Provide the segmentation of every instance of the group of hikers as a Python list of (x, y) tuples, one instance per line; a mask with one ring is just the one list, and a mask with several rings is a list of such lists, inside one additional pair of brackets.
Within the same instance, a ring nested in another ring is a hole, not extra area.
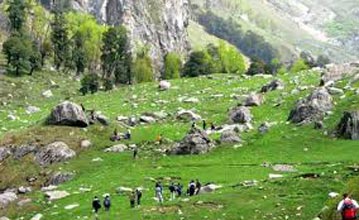
[[(111, 207), (111, 202), (110, 195), (106, 193), (102, 205), (99, 197), (95, 196), (92, 202), (92, 208), (96, 218), (103, 205), (105, 212), (109, 212)], [(138, 187), (135, 191), (131, 191), (128, 196), (131, 208), (139, 207), (141, 205), (142, 191)], [(172, 182), (168, 188), (170, 195), (169, 201), (172, 201), (176, 199), (176, 197), (181, 197), (183, 193), (183, 187), (180, 183), (176, 183)], [(198, 195), (201, 191), (202, 185), (198, 179), (196, 181), (192, 180), (189, 182), (188, 187), (186, 194), (190, 196)], [(163, 192), (164, 192), (163, 186), (161, 182), (156, 182), (154, 190), (155, 190), (155, 198), (159, 204), (163, 204), (164, 200)]]

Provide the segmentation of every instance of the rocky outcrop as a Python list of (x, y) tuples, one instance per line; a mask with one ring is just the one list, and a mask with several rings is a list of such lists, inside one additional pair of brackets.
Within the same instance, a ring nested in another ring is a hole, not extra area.
[(1, 194), (0, 195), (0, 208), (3, 209), (1, 208), (6, 208), (10, 203), (15, 201), (16, 199), (17, 201), (17, 195), (13, 192), (5, 192)]
[(71, 180), (74, 176), (74, 174), (70, 172), (58, 172), (54, 174), (53, 174), (47, 183), (47, 185), (54, 185), (56, 186)]
[(76, 156), (76, 152), (71, 149), (63, 142), (55, 142), (51, 144), (50, 144), (43, 148), (39, 150), (39, 151), (36, 155), (36, 161), (41, 165), (49, 165), (53, 163), (66, 161)]
[[(115, 25), (122, 24), (127, 28), (132, 51), (136, 52), (137, 47), (146, 45), (149, 49), (149, 55), (153, 60), (154, 67), (159, 70), (163, 67), (163, 57), (169, 52), (175, 52), (181, 54), (186, 54), (189, 49), (187, 27), (189, 23), (190, 12), (189, 12), (190, 4), (188, 0), (168, 0), (164, 1), (150, 0), (76, 0), (74, 5), (76, 9), (89, 12), (93, 14), (102, 22), (111, 25)], [(157, 74), (157, 78), (161, 75)]]
[(51, 125), (63, 125), (81, 127), (87, 127), (89, 123), (87, 118), (84, 112), (80, 106), (74, 103), (67, 101), (65, 101), (54, 108), (51, 113), (47, 120), (48, 124)]
[(294, 123), (309, 123), (313, 121), (320, 120), (322, 119), (326, 112), (330, 111), (333, 107), (333, 101), (331, 96), (328, 92), (326, 88), (322, 87), (313, 92), (313, 93), (306, 98), (298, 101), (294, 109), (290, 113), (288, 120)]
[(0, 147), (0, 162), (4, 160), (11, 155), (11, 150), (10, 152), (9, 148), (5, 147)]
[(357, 112), (344, 112), (344, 114), (340, 122), (337, 127), (336, 132), (337, 136), (342, 137), (346, 139), (357, 140), (359, 140), (359, 111), (355, 111)]
[(263, 104), (264, 100), (264, 98), (262, 94), (250, 94), (246, 99), (244, 105), (249, 107), (252, 106), (259, 106)]
[(284, 89), (284, 85), (282, 81), (278, 80), (275, 80), (269, 83), (270, 84), (265, 85), (262, 87), (260, 92), (265, 93), (271, 91), (277, 90), (281, 90)]
[(198, 154), (203, 154), (209, 152), (213, 147), (214, 149), (214, 145), (206, 133), (198, 129), (192, 129), (180, 143), (175, 144), (173, 148), (167, 153), (172, 154), (179, 155)]
[(221, 143), (225, 143), (229, 144), (240, 143), (241, 141), (241, 140), (238, 134), (233, 130), (228, 130), (224, 131), (221, 135), (220, 139)]
[(231, 123), (237, 123), (242, 124), (251, 122), (252, 118), (252, 116), (250, 112), (250, 109), (246, 107), (240, 106), (238, 106), (230, 110), (229, 115), (229, 119)]

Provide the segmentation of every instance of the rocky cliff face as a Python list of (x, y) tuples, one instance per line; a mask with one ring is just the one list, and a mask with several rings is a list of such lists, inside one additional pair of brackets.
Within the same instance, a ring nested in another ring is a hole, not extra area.
[(112, 25), (124, 24), (127, 27), (131, 41), (133, 52), (140, 47), (148, 46), (150, 55), (153, 60), (154, 66), (157, 71), (157, 78), (159, 71), (163, 66), (163, 58), (166, 53), (171, 52), (176, 52), (180, 54), (186, 54), (189, 48), (189, 44), (187, 31), (187, 27), (189, 23), (189, 0), (77, 0), (74, 6), (75, 8), (89, 12), (93, 14), (101, 21), (107, 24)]

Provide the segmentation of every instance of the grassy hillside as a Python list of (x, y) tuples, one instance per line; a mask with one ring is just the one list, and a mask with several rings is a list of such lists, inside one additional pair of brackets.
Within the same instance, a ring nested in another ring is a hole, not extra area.
[[(285, 90), (270, 92), (265, 95), (265, 104), (251, 109), (254, 119), (253, 125), (254, 129), (241, 135), (244, 142), (238, 146), (220, 145), (211, 153), (198, 156), (165, 156), (158, 149), (166, 146), (157, 146), (154, 141), (157, 135), (162, 133), (164, 137), (173, 141), (180, 141), (189, 129), (191, 123), (179, 122), (173, 118), (179, 108), (193, 109), (209, 122), (214, 122), (218, 125), (228, 122), (227, 110), (240, 102), (232, 97), (244, 95), (257, 90), (273, 79), (259, 76), (248, 78), (238, 76), (217, 74), (207, 78), (182, 79), (171, 81), (172, 87), (169, 91), (159, 92), (156, 84), (150, 83), (121, 88), (108, 93), (101, 92), (94, 95), (80, 96), (75, 91), (79, 85), (75, 80), (54, 74), (37, 73), (35, 78), (10, 78), (2, 76), (0, 88), (6, 88), (6, 92), (1, 92), (2, 101), (8, 100), (7, 91), (17, 97), (11, 101), (0, 114), (0, 122), (2, 129), (2, 143), (10, 143), (17, 144), (35, 142), (46, 144), (56, 140), (62, 140), (78, 152), (78, 156), (69, 162), (41, 168), (34, 163), (31, 156), (20, 161), (6, 160), (1, 165), (0, 188), (13, 187), (26, 184), (26, 177), (35, 175), (39, 179), (35, 184), (40, 185), (45, 178), (42, 174), (57, 171), (72, 171), (77, 174), (73, 180), (59, 187), (71, 193), (69, 197), (53, 202), (46, 202), (41, 192), (35, 191), (22, 197), (31, 198), (33, 202), (20, 208), (15, 205), (0, 211), (0, 216), (5, 215), (12, 218), (23, 217), (27, 220), (37, 213), (42, 213), (45, 219), (59, 220), (68, 219), (86, 219), (91, 217), (91, 201), (94, 195), (112, 194), (113, 207), (109, 215), (113, 219), (169, 219), (224, 219), (228, 220), (249, 219), (311, 219), (316, 216), (328, 199), (328, 193), (332, 191), (341, 192), (349, 178), (356, 174), (346, 168), (356, 162), (358, 154), (353, 150), (358, 144), (354, 141), (339, 140), (330, 136), (343, 111), (349, 109), (358, 109), (359, 101), (353, 91), (347, 91), (345, 99), (335, 98), (337, 104), (333, 114), (325, 120), (325, 130), (314, 130), (312, 125), (300, 127), (286, 123), (289, 112), (299, 98), (307, 95), (319, 83), (320, 73), (306, 71), (295, 75), (289, 74), (279, 76), (286, 84)], [(88, 109), (95, 109), (102, 112), (112, 120), (110, 127), (92, 126), (87, 129), (63, 127), (44, 126), (42, 122), (53, 106), (65, 98), (84, 105)], [(139, 125), (133, 129), (133, 139), (126, 144), (138, 144), (140, 151), (138, 160), (133, 160), (131, 152), (115, 154), (102, 152), (107, 147), (113, 145), (108, 139), (115, 127), (122, 131), (127, 130), (116, 122), (115, 118), (120, 115), (128, 116), (141, 114), (145, 112), (157, 112), (162, 110), (170, 115), (166, 120), (150, 125)], [(167, 187), (172, 177), (186, 186), (191, 179), (199, 178), (203, 183), (212, 182), (224, 186), (214, 193), (193, 197), (188, 200), (181, 198), (170, 202)], [(127, 196), (115, 194), (118, 186), (133, 187), (145, 187), (143, 204), (140, 208), (130, 209)], [(165, 186), (165, 202), (162, 207), (152, 199), (154, 183), (151, 178), (162, 180)], [(292, 164), (298, 172), (288, 173), (275, 172), (270, 168), (261, 166), (265, 162), (272, 164)], [(41, 97), (40, 91), (50, 88), (47, 82), (50, 78), (58, 84), (59, 88), (51, 87), (54, 97), (47, 99)], [(257, 132), (257, 126), (266, 121), (275, 123), (267, 134), (262, 135)], [(41, 108), (41, 112), (31, 115), (25, 114), (23, 108), (27, 103)], [(86, 138), (91, 140), (94, 145), (89, 151), (80, 150), (79, 141)], [(309, 88), (297, 94), (290, 93), (296, 86), (292, 83), (295, 78), (300, 82), (300, 86)], [(197, 104), (187, 104), (180, 101), (180, 97), (196, 97), (201, 101)], [(246, 180), (258, 180), (258, 185), (251, 187), (244, 187), (241, 183)], [(300, 174), (317, 173), (321, 178), (299, 178)], [(12, 122), (7, 119), (8, 112), (15, 112), (20, 118)], [(268, 179), (269, 173), (284, 174), (282, 179)], [(71, 204), (79, 204), (77, 208), (65, 211), (64, 207)], [(347, 84), (345, 79), (337, 85), (342, 88)], [(90, 192), (82, 192), (80, 188), (90, 188)], [(101, 162), (93, 162), (93, 158), (102, 158)], [(218, 135), (211, 135), (214, 140), (218, 139)], [(359, 88), (359, 84), (354, 84), (353, 88)], [(105, 213), (101, 212), (100, 216), (106, 217)]]

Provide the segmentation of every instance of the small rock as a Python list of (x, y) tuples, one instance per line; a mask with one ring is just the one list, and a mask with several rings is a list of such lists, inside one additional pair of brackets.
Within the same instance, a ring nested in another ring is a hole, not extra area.
[(1, 194), (0, 195), (0, 208), (5, 208), (12, 202), (13, 202), (18, 199), (17, 195), (13, 192), (5, 192)]
[(169, 81), (163, 80), (159, 82), (159, 86), (158, 86), (161, 91), (169, 90), (171, 87), (171, 83)]
[(148, 116), (141, 116), (140, 118), (140, 122), (147, 123), (147, 124), (151, 124), (156, 122), (156, 119), (152, 117)]
[(9, 121), (10, 120), (13, 121), (17, 119), (17, 117), (11, 114), (10, 113), (7, 117)]
[(80, 206), (78, 203), (73, 204), (69, 205), (68, 205), (63, 208), (66, 210), (70, 210), (76, 208)]
[(42, 92), (42, 97), (43, 95), (46, 99), (47, 98), (53, 97), (53, 94), (51, 90), (47, 90)]
[(124, 187), (118, 187), (116, 190), (117, 193), (120, 194), (130, 192), (134, 191), (133, 190), (132, 188)]
[(25, 110), (27, 114), (33, 114), (39, 112), (40, 112), (40, 108), (39, 108), (35, 106), (27, 106)]
[(19, 194), (25, 194), (32, 191), (31, 188), (32, 187), (26, 187), (23, 186), (19, 187), (17, 191), (18, 191)]
[(198, 98), (192, 97), (190, 98), (185, 99), (181, 102), (186, 103), (190, 103), (195, 104), (200, 102)]
[(224, 186), (212, 184), (208, 184), (210, 185), (206, 185), (202, 187), (201, 188), (199, 193), (201, 194), (214, 192), (215, 191), (218, 189), (222, 188)]
[(87, 149), (91, 147), (92, 145), (91, 141), (89, 140), (82, 140), (80, 144), (81, 149)]
[(333, 87), (329, 87), (327, 88), (330, 95), (343, 95), (345, 94), (343, 90), (338, 88)]
[(264, 98), (262, 94), (252, 94), (248, 96), (245, 101), (244, 106), (259, 106), (263, 104)]
[(1, 218), (0, 216), (0, 220), (10, 220), (10, 219), (4, 216), (2, 216)]
[(59, 186), (49, 185), (51, 186), (43, 187), (42, 186), (41, 191), (43, 191), (43, 192), (56, 190), (58, 187)]
[(238, 134), (233, 130), (227, 130), (225, 131), (221, 134), (221, 135), (220, 139), (221, 143), (227, 143), (231, 144), (236, 143), (240, 143), (241, 141), (241, 140)]
[(269, 174), (269, 178), (271, 179), (274, 179), (283, 178), (283, 175), (279, 174)]
[(270, 126), (269, 123), (265, 122), (266, 123), (263, 123), (259, 126), (258, 131), (260, 134), (266, 134), (269, 130)]
[(58, 172), (51, 176), (51, 177), (47, 183), (49, 185), (56, 185), (56, 186), (71, 180), (74, 176), (74, 174), (70, 172)]
[(68, 192), (64, 191), (48, 191), (46, 192), (45, 193), (45, 197), (50, 201), (61, 199), (66, 197), (70, 195)]
[(98, 157), (93, 159), (92, 158), (92, 162), (101, 162), (104, 160), (102, 158)]
[(31, 220), (38, 220), (42, 219), (43, 215), (39, 213), (37, 214), (30, 219)]
[(335, 198), (340, 195), (338, 194), (340, 193), (333, 192), (331, 192), (328, 194), (330, 198)]
[(25, 199), (23, 199), (18, 202), (17, 205), (21, 207), (26, 205), (27, 204), (31, 203), (33, 201), (29, 198)]
[(129, 148), (126, 145), (122, 144), (118, 144), (104, 150), (104, 152), (108, 152), (119, 153), (123, 152)]

